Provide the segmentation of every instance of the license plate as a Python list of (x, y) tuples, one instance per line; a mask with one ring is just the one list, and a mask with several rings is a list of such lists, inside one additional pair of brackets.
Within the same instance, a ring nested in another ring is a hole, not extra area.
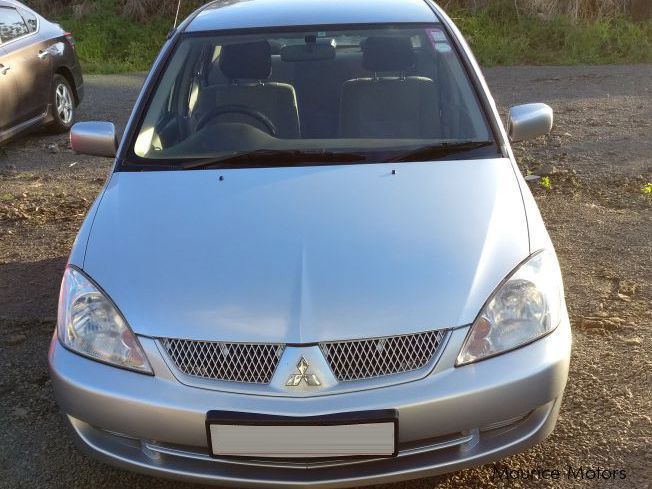
[(218, 411), (209, 411), (206, 421), (208, 442), (212, 457), (220, 456), (301, 459), (310, 458), (371, 456), (382, 457), (397, 456), (398, 415), (395, 410), (360, 412), (311, 417), (296, 417), (274, 416)]

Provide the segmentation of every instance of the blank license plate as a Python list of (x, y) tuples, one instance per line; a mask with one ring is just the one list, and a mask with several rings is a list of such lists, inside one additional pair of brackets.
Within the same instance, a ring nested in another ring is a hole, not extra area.
[(326, 416), (301, 418), (253, 415), (249, 414), (211, 411), (207, 417), (207, 425), (209, 445), (213, 456), (288, 458), (306, 458), (372, 456), (392, 457), (396, 455), (397, 445), (398, 419), (395, 411), (377, 411), (361, 413), (350, 413)]

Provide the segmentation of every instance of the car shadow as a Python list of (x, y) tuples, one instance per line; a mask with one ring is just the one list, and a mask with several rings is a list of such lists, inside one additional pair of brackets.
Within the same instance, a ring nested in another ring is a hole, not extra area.
[(66, 255), (55, 258), (32, 262), (13, 262), (0, 264), (0, 319), (11, 321), (52, 321), (56, 320), (58, 294), (61, 281), (67, 260)]

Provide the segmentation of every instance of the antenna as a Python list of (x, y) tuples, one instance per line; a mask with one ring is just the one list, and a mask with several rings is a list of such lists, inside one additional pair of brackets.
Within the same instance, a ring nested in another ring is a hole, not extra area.
[(176, 28), (178, 23), (179, 14), (180, 10), (181, 0), (178, 0), (178, 4), (176, 12), (174, 24), (174, 28)]

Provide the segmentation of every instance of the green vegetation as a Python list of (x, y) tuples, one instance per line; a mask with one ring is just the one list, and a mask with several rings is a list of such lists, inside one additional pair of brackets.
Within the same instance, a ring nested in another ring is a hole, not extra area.
[(101, 0), (89, 14), (79, 19), (75, 18), (70, 10), (55, 20), (74, 35), (76, 42), (78, 55), (82, 63), (85, 73), (110, 73), (148, 70), (172, 27), (173, 19), (158, 17), (153, 17), (150, 22), (142, 23), (120, 15), (112, 0)]
[(498, 2), (474, 14), (463, 11), (454, 11), (450, 14), (469, 42), (479, 60), (484, 66), (526, 64), (591, 64), (640, 63), (652, 61), (652, 20), (636, 23), (622, 16), (572, 23), (569, 18), (560, 16), (550, 20), (519, 14), (511, 5)]
[(539, 181), (539, 185), (547, 191), (550, 191), (552, 187), (551, 181), (549, 177), (545, 176), (546, 177), (542, 177)]
[(652, 196), (652, 183), (646, 183), (642, 188), (641, 190), (643, 194), (650, 196)]
[[(485, 66), (523, 64), (587, 64), (652, 62), (652, 20), (636, 23), (624, 17), (600, 18), (591, 21), (581, 20), (574, 23), (568, 17), (558, 17), (548, 20), (518, 12), (511, 2), (490, 2), (489, 7), (475, 11), (453, 9), (450, 13), (468, 40), (481, 63)], [(151, 17), (147, 23), (140, 23), (135, 19), (123, 16), (116, 0), (96, 0), (91, 9), (80, 18), (74, 18), (71, 7), (65, 8), (54, 18), (77, 38), (78, 52), (86, 73), (105, 73), (148, 70), (173, 23), (173, 15)]]

